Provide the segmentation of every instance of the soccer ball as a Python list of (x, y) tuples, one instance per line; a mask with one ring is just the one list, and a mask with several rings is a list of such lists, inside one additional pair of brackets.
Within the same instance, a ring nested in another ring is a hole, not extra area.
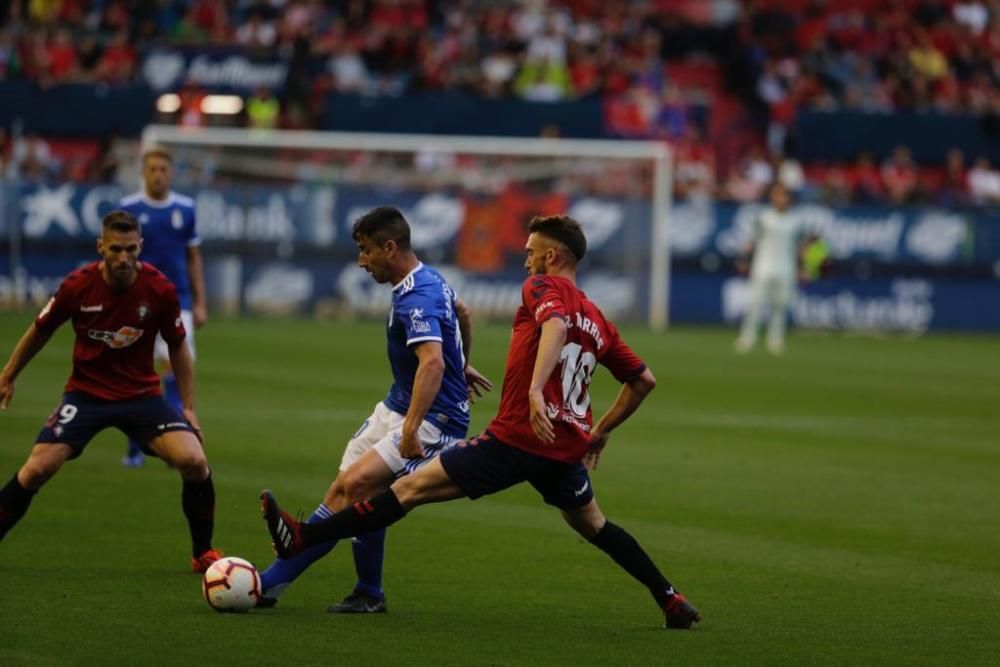
[(220, 612), (245, 612), (255, 606), (261, 595), (261, 580), (258, 572), (252, 564), (244, 559), (233, 557), (225, 557), (214, 562), (206, 571), (202, 583), (204, 597), (212, 608)]

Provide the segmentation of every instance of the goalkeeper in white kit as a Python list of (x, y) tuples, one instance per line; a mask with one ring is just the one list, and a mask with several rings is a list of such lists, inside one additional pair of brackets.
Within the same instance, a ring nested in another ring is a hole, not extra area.
[(767, 348), (773, 354), (783, 354), (787, 312), (794, 300), (800, 247), (803, 237), (803, 225), (794, 212), (790, 211), (791, 197), (787, 187), (776, 181), (770, 188), (769, 195), (770, 206), (762, 211), (754, 222), (752, 260), (750, 271), (750, 300), (735, 347), (739, 353), (749, 352), (755, 345), (765, 309), (768, 313)]

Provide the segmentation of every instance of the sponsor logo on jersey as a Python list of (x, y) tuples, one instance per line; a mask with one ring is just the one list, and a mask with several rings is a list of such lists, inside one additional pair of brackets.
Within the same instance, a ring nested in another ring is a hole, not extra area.
[(411, 333), (431, 333), (431, 328), (429, 323), (423, 320), (424, 314), (424, 308), (412, 308), (409, 315), (411, 323), (410, 327)]
[(103, 309), (103, 304), (99, 304), (95, 305), (90, 306), (86, 305), (81, 305), (80, 309), (82, 313), (83, 312), (101, 312)]
[(142, 337), (144, 330), (126, 326), (114, 331), (105, 331), (93, 329), (88, 331), (88, 337), (94, 340), (102, 341), (112, 349), (120, 349), (130, 346)]
[(534, 311), (534, 315), (536, 319), (546, 310), (555, 306), (555, 301), (549, 300), (538, 305)]

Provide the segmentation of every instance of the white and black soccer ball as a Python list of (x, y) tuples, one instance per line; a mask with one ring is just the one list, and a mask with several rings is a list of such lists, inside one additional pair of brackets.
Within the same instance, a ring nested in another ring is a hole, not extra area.
[(203, 594), (206, 600), (213, 609), (220, 612), (246, 612), (256, 605), (261, 595), (261, 580), (257, 569), (248, 561), (235, 557), (225, 557), (214, 562), (206, 571), (202, 583)]

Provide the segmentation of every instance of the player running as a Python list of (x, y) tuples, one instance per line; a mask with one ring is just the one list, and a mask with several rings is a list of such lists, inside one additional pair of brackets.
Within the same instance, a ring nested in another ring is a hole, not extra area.
[[(143, 240), (143, 262), (154, 265), (175, 285), (181, 308), (181, 315), (187, 334), (185, 340), (193, 361), (195, 357), (194, 330), (204, 325), (207, 320), (207, 313), (200, 240), (197, 233), (194, 201), (171, 190), (172, 156), (165, 148), (154, 148), (144, 153), (142, 160), (143, 190), (125, 197), (120, 201), (120, 208), (132, 214), (141, 223)], [(171, 370), (167, 346), (162, 337), (157, 337), (154, 353), (156, 362), (162, 375), (165, 398), (178, 412), (183, 408), (175, 374)], [(140, 467), (144, 460), (142, 450), (136, 441), (130, 440), (122, 463), (127, 467)]]
[[(215, 492), (194, 408), (194, 372), (175, 288), (159, 270), (137, 259), (142, 248), (141, 228), (135, 217), (124, 211), (113, 211), (103, 218), (97, 249), (102, 258), (69, 274), (18, 343), (0, 374), (0, 409), (6, 410), (13, 397), (17, 376), (64, 322), (71, 320), (76, 335), (72, 372), (61, 401), (40, 432), (26, 462), (0, 491), (0, 540), (25, 515), (35, 494), (68, 460), (78, 457), (92, 438), (103, 429), (114, 426), (139, 443), (146, 453), (158, 456), (178, 470), (183, 481), (182, 504), (192, 539), (191, 571), (202, 572), (223, 554), (211, 547), (214, 522)], [(155, 335), (162, 335), (175, 371), (183, 408), (178, 412), (164, 400), (152, 360)]]
[[(401, 212), (392, 207), (379, 207), (365, 214), (354, 224), (353, 237), (359, 249), (358, 265), (369, 273), (376, 282), (393, 284), (387, 328), (388, 356), (394, 381), (387, 395), (349, 441), (341, 460), (340, 473), (309, 521), (321, 521), (359, 501), (385, 490), (398, 477), (412, 472), (465, 438), (468, 426), (470, 391), (479, 395), (493, 386), (468, 363), (471, 346), (471, 324), (468, 309), (456, 296), (440, 274), (420, 262), (410, 246), (410, 229)], [(353, 551), (358, 580), (354, 589), (342, 602), (327, 608), (331, 613), (378, 613), (388, 611), (382, 586), (385, 527), (356, 538)], [(280, 595), (307, 567), (333, 549), (337, 540), (321, 542), (294, 557), (277, 560), (262, 573), (262, 607), (273, 607)]]
[[(563, 215), (532, 219), (524, 263), (530, 276), (522, 286), (522, 303), (514, 319), (499, 410), (483, 434), (448, 451), (419, 470), (396, 481), (386, 492), (356, 504), (319, 523), (302, 524), (280, 509), (271, 491), (261, 493), (262, 509), (277, 553), (285, 558), (324, 541), (367, 533), (391, 524), (419, 505), (465, 497), (474, 499), (529, 481), (546, 503), (559, 508), (568, 524), (646, 586), (664, 613), (666, 628), (688, 628), (701, 619), (697, 610), (668, 582), (630, 533), (606, 519), (596, 502), (587, 467), (595, 468), (614, 428), (626, 420), (656, 385), (652, 373), (619, 336), (617, 329), (576, 286), (576, 266), (586, 253), (586, 239), (577, 221)], [(589, 387), (597, 363), (606, 366), (623, 385), (615, 401), (592, 429)]]

